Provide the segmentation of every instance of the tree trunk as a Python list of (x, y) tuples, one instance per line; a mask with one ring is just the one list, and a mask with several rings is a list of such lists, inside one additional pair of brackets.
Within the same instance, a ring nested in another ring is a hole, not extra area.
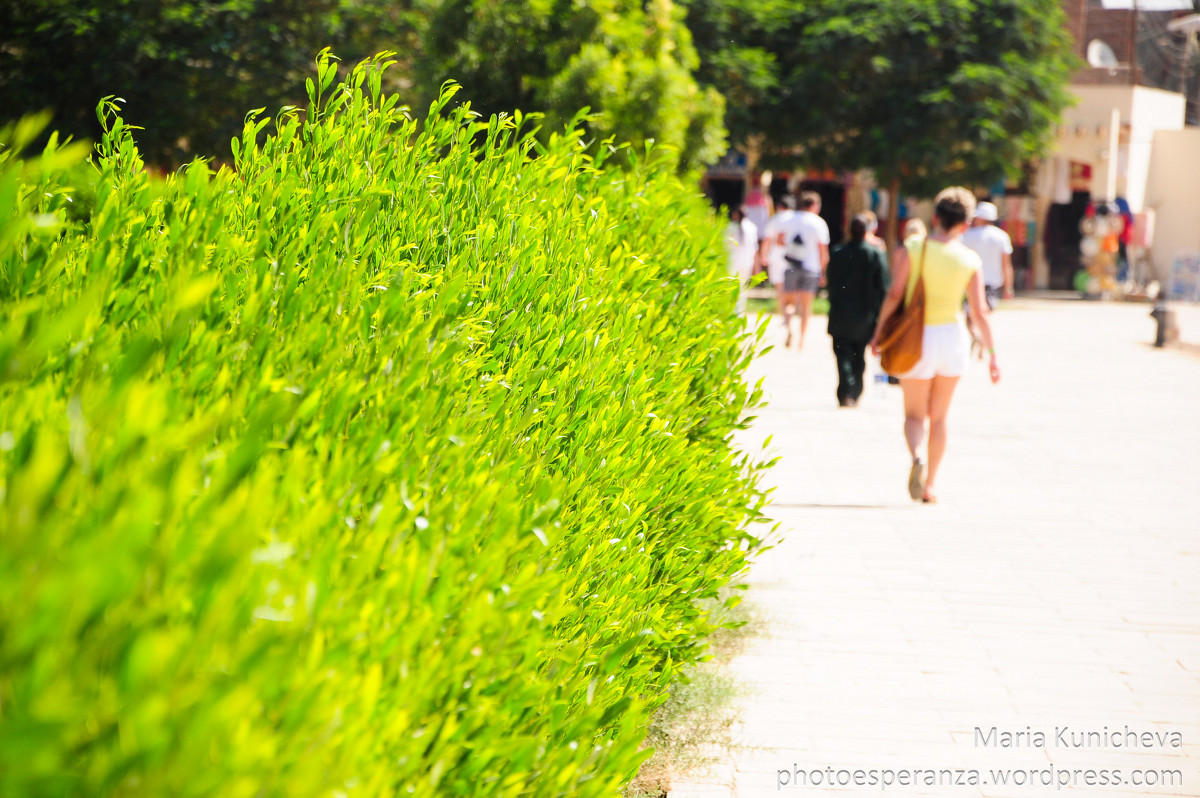
[(889, 199), (889, 212), (885, 236), (885, 241), (889, 255), (899, 245), (899, 216), (901, 197), (900, 198), (901, 183), (899, 177), (894, 177), (888, 185)]
[(761, 144), (763, 139), (761, 135), (753, 134), (748, 136), (745, 142), (745, 150), (747, 158), (745, 181), (745, 189), (746, 197), (757, 185), (755, 176), (761, 156)]

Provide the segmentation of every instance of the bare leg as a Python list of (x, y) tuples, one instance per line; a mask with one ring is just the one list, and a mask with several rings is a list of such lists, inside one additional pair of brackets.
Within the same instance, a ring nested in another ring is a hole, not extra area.
[(945, 452), (947, 440), (947, 417), (953, 393), (960, 378), (939, 376), (933, 378), (929, 398), (929, 413), (930, 423), (928, 449), (929, 459), (925, 493), (927, 497), (936, 497), (935, 484), (936, 476)]
[(787, 338), (785, 344), (786, 347), (790, 347), (794, 340), (794, 318), (796, 314), (797, 300), (797, 294), (794, 292), (786, 292), (780, 288), (780, 303), (783, 309), (784, 323), (787, 329)]
[(786, 294), (782, 283), (775, 284), (777, 303), (777, 311), (788, 333), (784, 346), (790, 347), (792, 340), (792, 335), (790, 321), (791, 310), (788, 301), (788, 295)]
[(923, 452), (926, 436), (926, 420), (929, 416), (930, 396), (933, 380), (901, 379), (901, 385), (904, 397), (905, 417), (904, 431), (907, 445), (914, 460), (923, 459)]
[(931, 380), (901, 379), (901, 383), (905, 402), (905, 436), (912, 458), (912, 463), (908, 478), (908, 493), (914, 501), (921, 501), (926, 493), (927, 465), (922, 451), (925, 443), (925, 424), (928, 414)]
[(809, 320), (812, 314), (812, 309), (815, 296), (814, 293), (802, 291), (798, 293), (798, 300), (800, 316), (800, 331), (799, 348), (803, 348)]

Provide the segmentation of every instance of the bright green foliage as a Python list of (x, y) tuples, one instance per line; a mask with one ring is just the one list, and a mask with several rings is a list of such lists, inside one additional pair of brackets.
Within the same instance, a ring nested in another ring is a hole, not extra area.
[(679, 7), (670, 0), (502, 0), (422, 0), (415, 15), (423, 56), (416, 60), (417, 83), (427, 94), (449, 78), (461, 83), (477, 108), (485, 113), (511, 112), (515, 108), (544, 110), (556, 124), (568, 121), (585, 105), (595, 114), (588, 121), (590, 136), (599, 141), (612, 136), (640, 147), (652, 139), (666, 157), (678, 158), (683, 173), (716, 161), (725, 151), (724, 98), (715, 88), (700, 89), (692, 74), (700, 62)]
[[(760, 544), (747, 530), (762, 508), (756, 465), (729, 443), (758, 398), (741, 377), (751, 351), (723, 265), (719, 227), (662, 163), (651, 160), (613, 171), (585, 155), (575, 130), (537, 142), (520, 117), (477, 121), (465, 107), (447, 114), (447, 92), (418, 126), (381, 92), (381, 61), (356, 68), (345, 85), (323, 58), (307, 114), (282, 110), (274, 137), (260, 135), (267, 118), (249, 117), (232, 172), (196, 162), (159, 182), (148, 177), (123, 123), (108, 105), (89, 222), (70, 221), (62, 175), (83, 153), (56, 145), (26, 163), (0, 152), (0, 796), (613, 795), (636, 771), (648, 715), (714, 626), (702, 602), (741, 571)], [(36, 124), (5, 135), (20, 146)]]

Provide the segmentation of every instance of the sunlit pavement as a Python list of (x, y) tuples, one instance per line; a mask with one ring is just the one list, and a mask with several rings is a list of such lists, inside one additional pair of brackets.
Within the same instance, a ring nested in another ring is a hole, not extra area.
[[(1151, 348), (1154, 330), (1147, 305), (1015, 300), (994, 315), (1003, 381), (993, 387), (981, 362), (962, 381), (951, 412), (949, 450), (939, 482), (940, 505), (920, 507), (907, 499), (900, 388), (870, 385), (860, 408), (837, 408), (835, 363), (821, 317), (802, 352), (782, 349), (783, 327), (775, 320), (769, 333), (778, 347), (757, 363), (771, 402), (742, 443), (758, 449), (769, 434), (780, 461), (770, 476), (782, 543), (760, 556), (749, 577), (749, 597), (769, 617), (769, 627), (731, 667), (752, 690), (737, 735), (742, 748), (694, 783), (677, 783), (672, 797), (852, 793), (916, 796), (1013, 796), (1061, 793), (1102, 796), (1200, 796), (1200, 355)], [(1200, 341), (1200, 309), (1180, 308), (1185, 340)], [(1000, 769), (1022, 769), (1005, 787), (994, 783)], [(1102, 784), (1136, 779), (1177, 782), (1144, 786)], [(1023, 732), (1007, 748), (1000, 745), (1003, 732)]]

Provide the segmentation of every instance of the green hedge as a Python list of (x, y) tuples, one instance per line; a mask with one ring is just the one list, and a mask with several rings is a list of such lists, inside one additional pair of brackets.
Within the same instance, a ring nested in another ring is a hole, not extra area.
[(763, 507), (758, 465), (730, 441), (759, 399), (741, 377), (755, 344), (735, 314), (736, 286), (725, 275), (719, 228), (697, 197), (649, 157), (582, 142), (578, 132), (537, 136), (528, 118), (477, 120), (466, 107), (446, 112), (452, 89), (417, 123), (380, 91), (381, 58), (356, 68), (339, 84), (334, 63), (322, 56), (307, 108), (249, 117), (232, 170), (196, 162), (161, 181), (147, 175), (115, 106), (105, 104), (89, 220), (67, 213), (72, 193), (63, 181), (85, 153), (73, 144), (21, 162), (14, 155), (35, 124), (5, 134), (10, 146), (0, 156), (0, 751), (0, 794), (7, 796), (612, 795), (637, 771), (648, 716), (714, 627), (701, 602), (742, 571), (760, 543), (751, 530)]

